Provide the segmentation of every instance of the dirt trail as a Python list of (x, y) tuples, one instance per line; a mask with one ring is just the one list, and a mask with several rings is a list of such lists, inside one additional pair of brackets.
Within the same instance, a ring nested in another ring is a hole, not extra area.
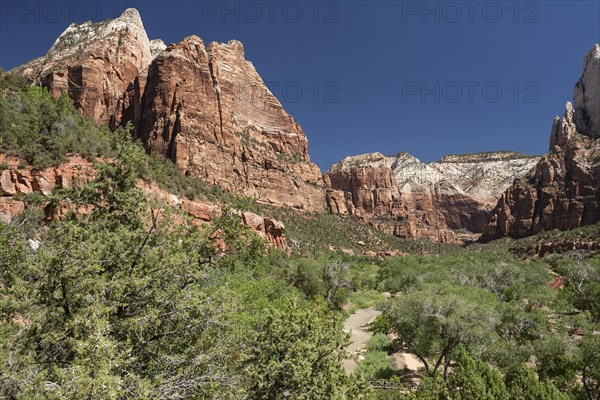
[[(347, 349), (351, 356), (354, 356), (362, 352), (365, 348), (366, 344), (373, 334), (367, 330), (369, 325), (381, 312), (373, 308), (366, 308), (358, 310), (347, 318), (344, 323), (344, 331), (351, 333), (351, 342)], [(353, 359), (348, 359), (343, 361), (343, 365), (346, 373), (350, 374), (356, 369), (357, 365), (356, 361)]]

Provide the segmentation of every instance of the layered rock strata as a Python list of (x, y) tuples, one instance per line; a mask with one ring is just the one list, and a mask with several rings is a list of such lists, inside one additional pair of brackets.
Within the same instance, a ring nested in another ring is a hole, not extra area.
[(327, 195), (329, 210), (334, 213), (352, 215), (385, 231), (401, 237), (410, 238), (424, 237), (441, 242), (462, 242), (475, 239), (485, 226), (490, 212), (501, 193), (515, 178), (528, 174), (539, 158), (508, 152), (493, 152), (476, 154), (447, 156), (438, 162), (424, 163), (404, 152), (392, 157), (386, 157), (379, 153), (349, 157), (334, 165), (323, 177), (329, 188)]
[(323, 211), (326, 205), (319, 168), (309, 160), (307, 138), (300, 127), (270, 92), (250, 62), (245, 60), (243, 45), (235, 40), (226, 44), (212, 43), (207, 46), (197, 36), (190, 36), (179, 43), (171, 45), (152, 62), (148, 72), (146, 89), (142, 101), (142, 117), (139, 121), (137, 131), (149, 151), (161, 154), (173, 161), (186, 175), (199, 176), (209, 183), (257, 199), (262, 202), (312, 211)]

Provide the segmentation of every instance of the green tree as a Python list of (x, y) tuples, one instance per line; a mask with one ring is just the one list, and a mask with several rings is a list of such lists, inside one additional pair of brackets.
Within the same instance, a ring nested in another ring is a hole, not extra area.
[(595, 334), (590, 331), (583, 339), (579, 350), (578, 365), (586, 397), (589, 400), (596, 400), (600, 399), (600, 335)]
[(340, 261), (335, 261), (332, 263), (327, 264), (322, 267), (322, 281), (324, 282), (325, 290), (325, 299), (330, 309), (340, 307), (347, 295), (347, 292), (352, 288), (351, 281), (351, 272), (347, 263)]
[(559, 392), (551, 382), (538, 380), (534, 372), (526, 366), (522, 365), (509, 370), (504, 377), (505, 384), (509, 392), (509, 400), (568, 400), (568, 396)]
[(457, 352), (456, 363), (453, 367), (448, 379), (447, 386), (450, 397), (454, 400), (508, 400), (509, 397), (505, 385), (499, 372), (486, 363), (472, 358), (462, 349)]
[(575, 388), (577, 380), (575, 353), (575, 346), (571, 338), (559, 332), (553, 332), (534, 342), (533, 344), (534, 352), (539, 379), (543, 381), (548, 380), (552, 382), (556, 387), (565, 392)]
[(342, 361), (345, 357), (345, 348), (348, 338), (342, 333), (340, 322), (322, 309), (302, 307), (292, 303), (287, 310), (272, 310), (262, 325), (257, 328), (258, 335), (246, 363), (249, 399), (282, 399), (287, 398), (312, 400), (325, 399), (354, 399), (362, 398), (361, 392), (354, 382), (347, 377), (342, 368)]
[(385, 305), (383, 315), (391, 324), (392, 330), (407, 347), (413, 353), (424, 363), (427, 374), (431, 377), (435, 377), (441, 366), (446, 380), (454, 350), (461, 345), (475, 349), (485, 347), (485, 344), (494, 333), (494, 326), (497, 319), (496, 305), (497, 301), (495, 297), (486, 291), (466, 286), (458, 287), (447, 284), (425, 285), (421, 289), (391, 300)]

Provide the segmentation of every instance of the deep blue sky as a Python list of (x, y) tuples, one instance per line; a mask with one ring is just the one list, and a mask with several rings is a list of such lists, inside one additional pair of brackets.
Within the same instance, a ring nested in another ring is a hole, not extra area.
[(162, 38), (168, 45), (194, 33), (208, 42), (238, 39), (244, 43), (246, 54), (287, 110), (300, 122), (309, 139), (311, 157), (324, 171), (332, 163), (348, 155), (377, 151), (388, 154), (406, 151), (425, 161), (433, 161), (446, 154), (496, 150), (514, 150), (538, 155), (546, 151), (553, 116), (563, 113), (565, 101), (572, 99), (573, 88), (581, 73), (583, 55), (600, 39), (600, 1), (320, 1), (168, 1), (37, 1), (25, 2), (1, 0), (0, 5), (0, 67), (8, 69), (44, 54), (69, 23), (111, 18), (129, 6), (138, 7), (150, 38)]

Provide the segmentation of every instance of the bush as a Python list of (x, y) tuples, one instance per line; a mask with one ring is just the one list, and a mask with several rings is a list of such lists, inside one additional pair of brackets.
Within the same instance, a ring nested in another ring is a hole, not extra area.
[(368, 351), (365, 355), (364, 360), (358, 365), (357, 372), (362, 375), (365, 379), (370, 380), (391, 379), (395, 374), (395, 373), (392, 367), (392, 362), (386, 351)]
[(19, 157), (40, 168), (59, 163), (65, 160), (67, 154), (75, 153), (90, 160), (102, 155), (112, 155), (110, 144), (111, 133), (107, 128), (97, 126), (92, 120), (83, 118), (70, 102), (68, 97), (65, 93), (58, 99), (53, 99), (45, 88), (30, 86), (23, 79), (13, 74), (0, 72), (0, 130), (3, 134), (0, 138), (0, 151), (9, 155)]
[(369, 339), (367, 346), (367, 350), (372, 351), (388, 351), (391, 344), (391, 341), (386, 334), (378, 333)]

